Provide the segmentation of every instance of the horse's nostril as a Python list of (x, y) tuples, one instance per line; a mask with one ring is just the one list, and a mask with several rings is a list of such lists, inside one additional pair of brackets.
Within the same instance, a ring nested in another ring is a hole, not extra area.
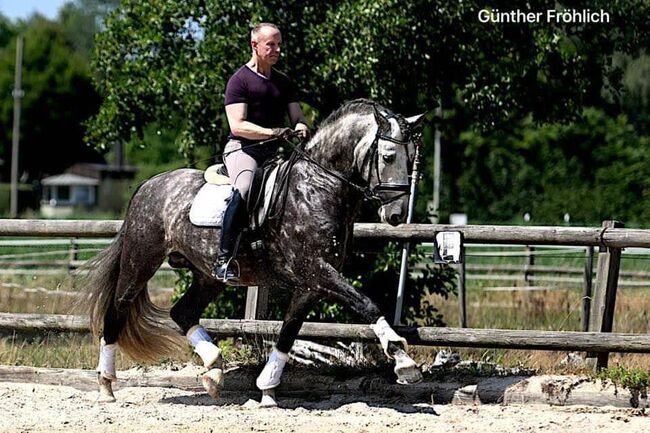
[(390, 216), (389, 221), (392, 224), (398, 224), (401, 220), (401, 216), (402, 215), (394, 214)]

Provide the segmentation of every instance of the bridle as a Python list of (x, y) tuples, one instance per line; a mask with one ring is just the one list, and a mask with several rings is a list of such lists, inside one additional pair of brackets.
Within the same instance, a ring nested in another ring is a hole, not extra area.
[[(294, 153), (299, 155), (306, 160), (319, 167), (330, 175), (340, 180), (362, 193), (364, 199), (376, 202), (383, 206), (410, 194), (410, 183), (382, 182), (379, 170), (379, 140), (384, 140), (405, 146), (407, 157), (407, 169), (410, 175), (412, 170), (408, 145), (412, 141), (415, 146), (415, 159), (419, 158), (419, 150), (422, 145), (422, 133), (413, 130), (402, 116), (394, 113), (382, 107), (387, 113), (382, 114), (377, 104), (369, 102), (378, 114), (388, 121), (395, 118), (406, 140), (398, 140), (386, 134), (382, 133), (380, 125), (359, 169), (361, 178), (367, 181), (366, 185), (355, 182), (328, 168), (313, 159), (303, 150), (302, 146), (294, 146)], [(374, 186), (370, 185), (373, 167), (378, 181)], [(389, 198), (382, 198), (381, 194), (387, 192), (401, 192)], [(363, 172), (367, 170), (367, 179), (363, 178)]]
[[(407, 169), (410, 175), (412, 169), (408, 145), (412, 141), (415, 146), (415, 158), (419, 157), (419, 149), (422, 145), (421, 138), (421, 133), (414, 131), (403, 117), (388, 110), (385, 114), (381, 113), (375, 104), (374, 107), (378, 114), (390, 123), (390, 119), (396, 120), (405, 139), (403, 140), (398, 140), (381, 132), (381, 127), (378, 126), (377, 133), (366, 154), (359, 170), (362, 174), (365, 170), (367, 164), (367, 180), (368, 184), (364, 189), (364, 197), (371, 200), (376, 201), (383, 205), (390, 203), (410, 194), (410, 183), (394, 182), (382, 182), (379, 168), (379, 140), (383, 140), (404, 146), (406, 153)], [(370, 187), (371, 177), (371, 173), (374, 168), (377, 182), (374, 186)], [(399, 193), (387, 199), (380, 196), (385, 192), (397, 192)]]

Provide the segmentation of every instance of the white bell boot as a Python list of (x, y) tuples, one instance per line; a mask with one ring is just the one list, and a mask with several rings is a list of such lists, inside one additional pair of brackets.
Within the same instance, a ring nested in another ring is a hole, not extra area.
[(188, 340), (193, 347), (195, 352), (199, 355), (203, 362), (205, 367), (209, 369), (214, 368), (222, 368), (222, 358), (221, 354), (222, 350), (215, 345), (212, 339), (204, 328), (199, 325), (196, 325), (187, 332), (187, 336)]
[(289, 358), (288, 354), (281, 352), (274, 348), (264, 368), (256, 380), (257, 388), (263, 391), (275, 388), (281, 383), (281, 376), (285, 365)]
[(384, 352), (388, 358), (392, 359), (394, 357), (389, 354), (388, 350), (388, 346), (390, 342), (401, 344), (403, 347), (404, 351), (408, 351), (408, 346), (407, 342), (405, 338), (399, 336), (391, 327), (383, 316), (378, 319), (376, 324), (370, 326), (379, 339)]
[(117, 343), (107, 344), (102, 336), (100, 342), (100, 354), (98, 363), (96, 370), (101, 377), (110, 381), (117, 381), (116, 372), (116, 356), (118, 345)]

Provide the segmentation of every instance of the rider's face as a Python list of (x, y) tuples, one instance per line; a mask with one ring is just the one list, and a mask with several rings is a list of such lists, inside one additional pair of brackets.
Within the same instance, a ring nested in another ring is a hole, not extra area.
[(282, 41), (281, 33), (273, 27), (263, 27), (257, 36), (257, 40), (251, 42), (253, 50), (259, 60), (272, 65), (276, 63), (279, 59)]

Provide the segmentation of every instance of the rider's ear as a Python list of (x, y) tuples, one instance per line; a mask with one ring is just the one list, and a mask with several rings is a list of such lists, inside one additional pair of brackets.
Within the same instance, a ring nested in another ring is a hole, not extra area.
[(422, 126), (422, 122), (424, 119), (427, 113), (426, 112), (421, 114), (414, 116), (409, 117), (405, 119), (412, 129), (414, 129), (418, 128)]
[(388, 120), (380, 113), (376, 106), (375, 105), (374, 110), (375, 119), (380, 131), (389, 131), (390, 129), (390, 124)]

